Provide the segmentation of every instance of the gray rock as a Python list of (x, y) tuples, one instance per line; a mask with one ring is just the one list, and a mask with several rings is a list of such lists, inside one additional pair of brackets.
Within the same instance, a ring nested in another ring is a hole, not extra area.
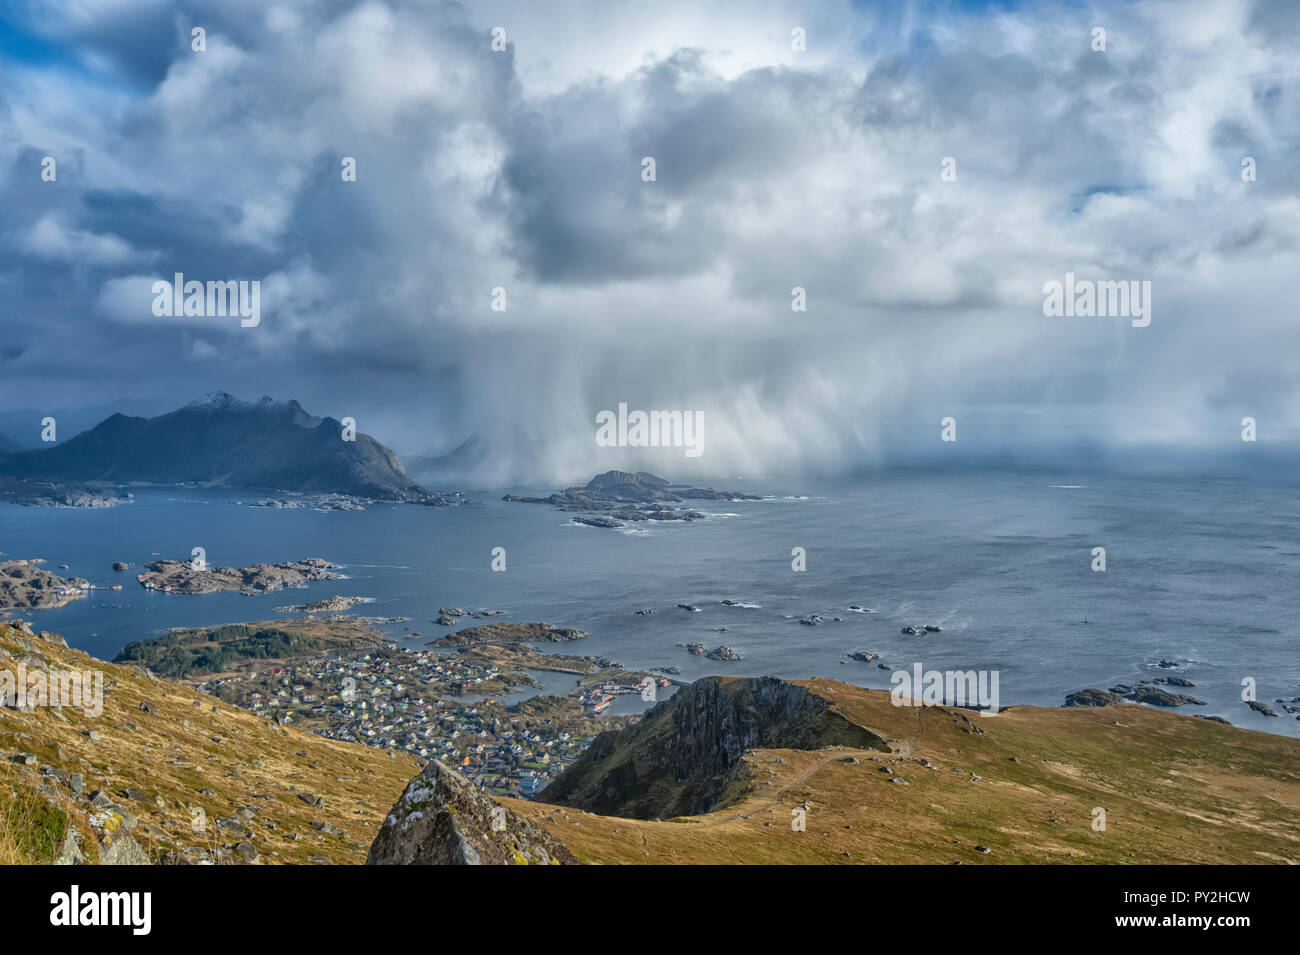
[(244, 861), (250, 863), (256, 863), (260, 860), (256, 849), (251, 842), (246, 840), (238, 843), (234, 848), (234, 854)]
[(1168, 707), (1173, 707), (1187, 704), (1198, 705), (1206, 705), (1205, 701), (1186, 695), (1170, 693), (1164, 690), (1149, 686), (1136, 688), (1130, 698), (1136, 702)]
[(453, 865), (578, 864), (576, 859), (565, 846), (540, 827), (534, 825), (479, 792), (472, 783), (441, 762), (432, 759), (409, 784), (385, 820), (368, 853), (367, 865), (449, 864)]
[(100, 848), (101, 865), (151, 865), (148, 855), (132, 837), (119, 831), (103, 843)]
[(83, 849), (83, 836), (79, 830), (69, 827), (62, 842), (56, 851), (52, 861), (52, 865), (81, 865), (88, 863), (88, 858)]

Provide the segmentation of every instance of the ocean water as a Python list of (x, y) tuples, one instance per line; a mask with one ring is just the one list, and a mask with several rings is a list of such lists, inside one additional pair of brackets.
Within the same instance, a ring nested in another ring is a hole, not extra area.
[[(0, 548), (7, 558), (39, 557), (99, 584), (123, 583), (123, 592), (99, 591), (64, 608), (30, 613), (33, 625), (65, 634), (71, 644), (108, 660), (127, 642), (172, 627), (271, 619), (274, 607), (346, 593), (373, 597), (357, 614), (410, 617), (409, 623), (386, 628), (394, 638), (416, 647), (446, 631), (432, 622), (440, 606), (504, 609), (512, 621), (538, 620), (591, 632), (583, 642), (540, 649), (610, 656), (631, 667), (677, 665), (685, 680), (716, 673), (827, 677), (888, 689), (890, 672), (845, 657), (851, 650), (871, 650), (892, 668), (997, 671), (1001, 704), (1059, 705), (1070, 690), (1177, 674), (1197, 684), (1186, 692), (1210, 704), (1178, 711), (1221, 716), (1248, 728), (1300, 737), (1300, 723), (1272, 701), (1299, 695), (1300, 503), (1293, 486), (1252, 481), (982, 472), (962, 475), (877, 475), (834, 481), (717, 478), (712, 485), (767, 495), (761, 502), (692, 502), (709, 517), (693, 523), (645, 523), (617, 530), (582, 527), (548, 506), (502, 502), (502, 490), (470, 492), (481, 504), (432, 509), (394, 505), (353, 512), (252, 508), (231, 503), (247, 495), (189, 489), (137, 490), (134, 504), (101, 511), (0, 506)], [(158, 557), (187, 559), (195, 546), (205, 547), (209, 564), (235, 566), (319, 556), (344, 566), (345, 579), (267, 595), (168, 595), (143, 591), (134, 581), (141, 564)], [(731, 645), (744, 660), (724, 664), (689, 655), (679, 644)], [(1257, 681), (1257, 696), (1282, 715), (1271, 719), (1249, 710), (1240, 698), (1245, 677)], [(939, 624), (943, 632), (919, 637), (899, 633), (910, 624)], [(490, 570), (492, 548), (506, 548), (507, 571)], [(1106, 548), (1107, 571), (1092, 571), (1092, 548)], [(791, 570), (793, 547), (807, 550), (807, 571)], [(115, 559), (134, 565), (125, 575), (110, 571)], [(824, 616), (818, 627), (798, 623), (810, 613)], [(1180, 663), (1174, 672), (1156, 668), (1162, 657)], [(675, 608), (679, 601), (703, 608), (697, 614)], [(724, 607), (727, 598), (754, 606)], [(848, 612), (854, 603), (874, 613)]]

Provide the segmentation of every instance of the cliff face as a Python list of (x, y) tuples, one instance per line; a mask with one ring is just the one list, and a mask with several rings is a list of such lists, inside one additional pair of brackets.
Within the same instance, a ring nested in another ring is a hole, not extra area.
[(568, 849), (541, 827), (533, 825), (478, 791), (468, 780), (437, 760), (433, 760), (411, 781), (384, 822), (367, 856), (367, 865), (540, 865), (579, 864)]
[(641, 723), (621, 732), (603, 733), (579, 760), (552, 783), (538, 800), (604, 814), (646, 819), (705, 813), (735, 801), (749, 790), (741, 757), (749, 750), (760, 748), (815, 749), (836, 745), (889, 751), (882, 738), (836, 714), (825, 700), (799, 685), (770, 677), (736, 679), (713, 677), (696, 681), (650, 711)]

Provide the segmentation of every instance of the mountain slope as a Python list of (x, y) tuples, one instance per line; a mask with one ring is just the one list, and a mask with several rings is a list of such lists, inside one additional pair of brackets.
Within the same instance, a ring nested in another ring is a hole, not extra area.
[(680, 689), (672, 698), (656, 706), (631, 731), (602, 733), (578, 760), (539, 795), (541, 800), (606, 814), (644, 818), (663, 818), (707, 812), (734, 799), (746, 786), (744, 753), (759, 748), (818, 749), (832, 744), (889, 751), (882, 738), (834, 713), (826, 700), (800, 685), (770, 677), (742, 678), (707, 677)]
[[(106, 663), (64, 646), (63, 638), (0, 622), (0, 757), (0, 863), (64, 860), (156, 862), (162, 861), (360, 864), (385, 815), (419, 765), (411, 756), (333, 740), (272, 722), (171, 681), (156, 679), (133, 667)], [(18, 709), (13, 689), (21, 666), (26, 676), (98, 671), (103, 674), (103, 709), (37, 705)]]
[(219, 391), (172, 412), (149, 419), (115, 414), (91, 429), (51, 448), (0, 455), (0, 473), (17, 478), (69, 481), (143, 482), (167, 484), (189, 482), (240, 487), (340, 493), (406, 501), (420, 497), (423, 491), (410, 480), (393, 452), (368, 435), (357, 433), (354, 441), (343, 441), (340, 421), (310, 416), (296, 401), (276, 402), (266, 397), (254, 402), (242, 402)]
[[(893, 707), (887, 693), (819, 679), (791, 683), (826, 702), (829, 712), (885, 741), (892, 753), (866, 747), (756, 748), (747, 751), (714, 811), (658, 822), (629, 817), (641, 806), (622, 778), (631, 753), (642, 759), (664, 750), (660, 740), (672, 720), (669, 699), (652, 717), (605, 743), (606, 755), (575, 763), (576, 781), (561, 775), (542, 798), (562, 798), (568, 805), (502, 799), (516, 815), (545, 827), (585, 863), (689, 864), (694, 863), (1101, 863), (1300, 863), (1300, 741), (1131, 704), (1080, 708), (1014, 707), (988, 719), (951, 706)], [(715, 724), (735, 710), (727, 695), (712, 691)], [(792, 830), (792, 811), (806, 806), (806, 831)], [(598, 815), (590, 809), (618, 803), (626, 815)], [(1105, 831), (1094, 829), (1097, 808), (1105, 810)]]

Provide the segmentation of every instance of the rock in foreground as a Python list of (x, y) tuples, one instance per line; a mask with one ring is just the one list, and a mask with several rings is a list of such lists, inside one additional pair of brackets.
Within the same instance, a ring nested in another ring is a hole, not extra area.
[(368, 853), (367, 865), (529, 865), (580, 864), (570, 851), (541, 827), (533, 825), (479, 792), (468, 780), (437, 760), (432, 761), (411, 781), (384, 822)]

